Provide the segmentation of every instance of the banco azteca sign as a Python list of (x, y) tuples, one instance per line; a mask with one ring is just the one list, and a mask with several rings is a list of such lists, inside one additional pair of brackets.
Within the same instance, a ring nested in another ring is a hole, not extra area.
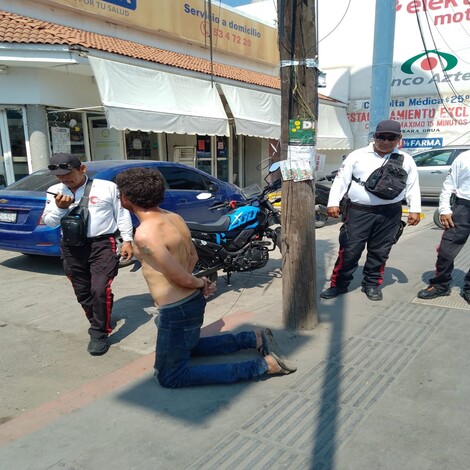
[(459, 62), (456, 56), (449, 53), (442, 52), (435, 50), (428, 50), (406, 60), (402, 65), (400, 69), (403, 74), (407, 75), (407, 78), (397, 77), (392, 79), (392, 87), (397, 87), (414, 86), (454, 82), (463, 82), (470, 81), (470, 72), (457, 71), (456, 68)]

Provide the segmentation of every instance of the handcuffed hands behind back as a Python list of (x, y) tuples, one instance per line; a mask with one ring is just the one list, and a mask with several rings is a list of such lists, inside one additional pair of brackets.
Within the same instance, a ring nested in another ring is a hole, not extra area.
[(202, 292), (203, 294), (206, 298), (211, 296), (215, 294), (217, 286), (216, 287), (216, 282), (211, 282), (207, 277), (203, 277), (201, 278), (204, 282), (204, 287), (202, 288)]

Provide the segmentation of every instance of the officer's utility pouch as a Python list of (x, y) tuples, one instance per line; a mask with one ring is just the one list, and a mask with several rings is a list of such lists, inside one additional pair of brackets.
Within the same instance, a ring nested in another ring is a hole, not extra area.
[(93, 180), (89, 179), (83, 195), (78, 205), (75, 207), (65, 216), (61, 220), (62, 241), (66, 246), (79, 247), (85, 245), (87, 238), (87, 231), (89, 214), (88, 207), (89, 194)]
[(392, 200), (399, 196), (405, 188), (408, 175), (406, 171), (403, 167), (403, 155), (394, 152), (386, 162), (380, 167), (372, 172), (364, 183), (360, 179), (353, 177), (353, 180), (362, 185), (367, 191), (383, 200)]
[(85, 244), (87, 237), (88, 213), (88, 209), (78, 206), (76, 206), (70, 213), (62, 218), (61, 221), (62, 239), (63, 243), (69, 246), (82, 246)]

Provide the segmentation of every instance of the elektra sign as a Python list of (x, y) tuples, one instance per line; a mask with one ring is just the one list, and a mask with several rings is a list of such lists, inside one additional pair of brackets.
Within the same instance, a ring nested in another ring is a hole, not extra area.
[(120, 7), (132, 10), (136, 10), (137, 6), (137, 0), (101, 0), (107, 3), (108, 3), (116, 5)]

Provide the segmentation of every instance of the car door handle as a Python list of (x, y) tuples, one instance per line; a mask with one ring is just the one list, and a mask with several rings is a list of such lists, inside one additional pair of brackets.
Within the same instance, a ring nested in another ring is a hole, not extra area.
[(432, 171), (429, 173), (434, 174), (441, 174), (444, 172), (440, 170), (436, 170), (438, 171)]
[(190, 201), (187, 199), (178, 199), (177, 203), (187, 203)]

